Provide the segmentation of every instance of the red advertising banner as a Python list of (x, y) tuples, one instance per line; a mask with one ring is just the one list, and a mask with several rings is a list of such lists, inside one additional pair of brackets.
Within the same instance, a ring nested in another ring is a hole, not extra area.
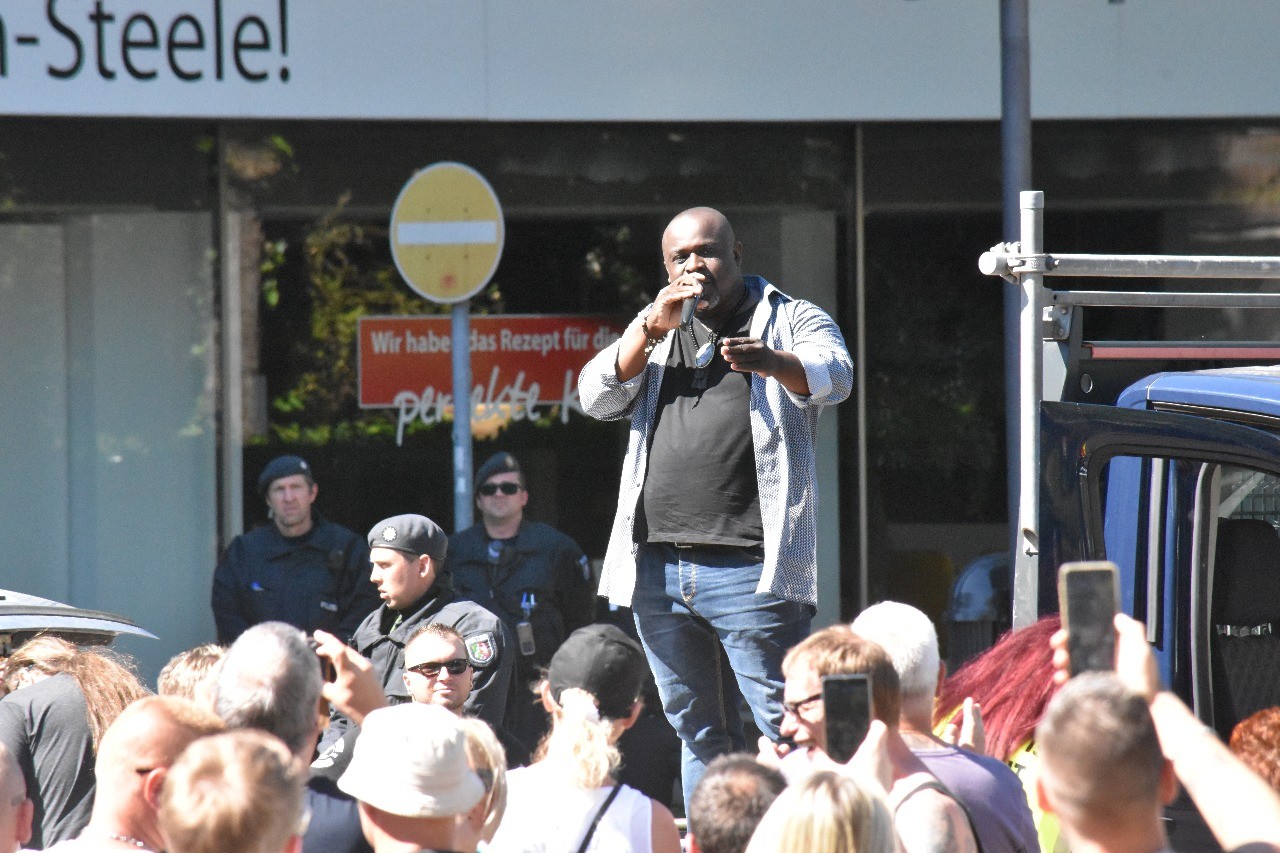
[[(572, 410), (581, 413), (576, 384), (581, 367), (598, 351), (618, 338), (624, 329), (614, 317), (590, 315), (480, 315), (470, 319), (473, 421), (481, 422), (493, 418), (517, 420), (543, 417), (556, 405), (563, 423)], [(406, 425), (418, 417), (426, 424), (440, 421), (452, 412), (451, 321), (449, 315), (402, 317), (364, 317), (359, 320), (358, 345), (360, 407), (399, 409), (398, 443)]]

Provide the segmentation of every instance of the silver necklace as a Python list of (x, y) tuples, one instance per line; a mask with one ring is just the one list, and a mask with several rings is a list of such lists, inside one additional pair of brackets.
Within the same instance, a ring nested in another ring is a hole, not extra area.
[(728, 325), (732, 322), (746, 300), (748, 293), (745, 285), (738, 299), (728, 314), (718, 330), (711, 330), (708, 326), (708, 340), (699, 348), (693, 326), (694, 321), (692, 317), (686, 327), (691, 344), (696, 350), (694, 357), (695, 368), (692, 384), (694, 390), (704, 390), (707, 386), (707, 368), (714, 358), (717, 346)]
[(151, 850), (143, 841), (131, 836), (123, 835), (109, 832), (104, 834), (108, 839), (131, 845), (142, 850)]

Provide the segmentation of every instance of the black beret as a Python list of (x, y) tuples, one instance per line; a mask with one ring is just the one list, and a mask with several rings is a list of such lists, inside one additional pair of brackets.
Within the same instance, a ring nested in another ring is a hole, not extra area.
[(519, 476), (523, 484), (523, 476), (519, 463), (511, 453), (501, 452), (490, 457), (476, 472), (475, 485), (479, 486), (495, 475), (505, 473), (515, 473)]
[(369, 548), (382, 547), (397, 550), (415, 556), (425, 554), (439, 562), (445, 559), (447, 549), (448, 537), (436, 523), (424, 516), (413, 514), (403, 514), (386, 519), (373, 526), (368, 535)]
[(258, 490), (264, 496), (273, 482), (282, 478), (300, 474), (305, 476), (309, 482), (315, 482), (310, 468), (307, 462), (300, 457), (293, 455), (283, 455), (272, 460), (263, 469), (258, 479)]

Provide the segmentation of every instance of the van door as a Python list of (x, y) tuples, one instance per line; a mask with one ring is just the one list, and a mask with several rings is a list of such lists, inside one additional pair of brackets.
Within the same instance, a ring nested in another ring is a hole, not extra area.
[[(1227, 741), (1235, 724), (1259, 709), (1280, 704), (1280, 477), (1280, 436), (1270, 430), (1192, 415), (1081, 404), (1042, 403), (1040, 612), (1056, 611), (1056, 572), (1062, 561), (1109, 558), (1120, 566), (1122, 608), (1145, 623), (1166, 683)], [(1189, 803), (1181, 801), (1168, 814), (1182, 829), (1178, 849), (1202, 849), (1199, 821)]]
[[(1084, 404), (1044, 402), (1041, 408), (1040, 560), (1039, 611), (1056, 611), (1056, 567), (1069, 560), (1111, 559), (1121, 566), (1122, 604), (1128, 612), (1147, 623), (1168, 683), (1190, 702), (1193, 696), (1192, 623), (1196, 623), (1195, 648), (1207, 650), (1220, 519), (1265, 521), (1280, 529), (1280, 495), (1273, 494), (1280, 471), (1280, 437), (1268, 430), (1189, 415)], [(1252, 546), (1237, 545), (1241, 534), (1230, 531), (1224, 550), (1270, 547), (1255, 525)], [(1244, 568), (1235, 560), (1218, 575), (1218, 584), (1226, 591)]]

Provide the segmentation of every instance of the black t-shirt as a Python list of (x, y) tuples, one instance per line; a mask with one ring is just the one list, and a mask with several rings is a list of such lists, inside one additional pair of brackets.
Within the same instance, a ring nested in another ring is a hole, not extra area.
[(19, 766), (27, 782), (27, 792), (34, 804), (33, 833), (29, 849), (39, 850), (79, 835), (89, 821), (95, 793), (94, 758), (86, 699), (75, 677), (67, 673), (58, 673), (8, 694), (0, 704), (0, 739)]
[[(636, 537), (639, 542), (672, 542), (753, 547), (763, 543), (763, 535), (749, 411), (751, 374), (731, 371), (717, 348), (706, 373), (706, 389), (695, 389), (695, 353), (707, 340), (709, 332), (695, 321), (695, 341), (691, 343), (686, 326), (677, 329), (659, 395), (642, 498), (637, 511)], [(749, 308), (740, 312), (722, 333), (722, 338), (747, 335), (752, 312)]]

